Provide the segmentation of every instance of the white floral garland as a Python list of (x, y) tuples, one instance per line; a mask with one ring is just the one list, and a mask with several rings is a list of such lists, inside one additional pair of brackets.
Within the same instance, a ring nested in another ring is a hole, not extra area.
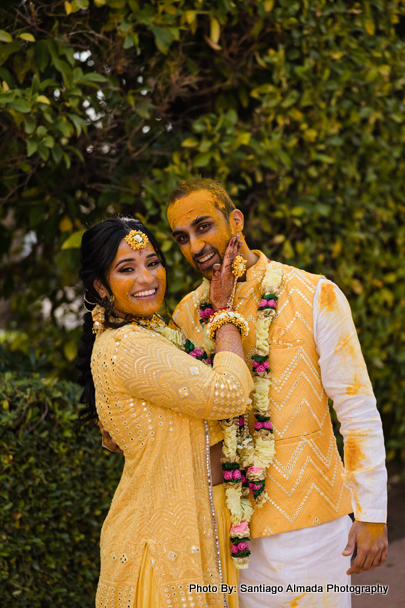
[[(224, 435), (222, 467), (223, 469), (227, 507), (229, 508), (232, 526), (230, 532), (232, 558), (237, 569), (247, 568), (250, 554), (248, 544), (250, 532), (249, 524), (253, 511), (249, 497), (250, 491), (253, 495), (255, 506), (260, 507), (269, 499), (265, 487), (266, 470), (274, 460), (275, 444), (270, 416), (269, 390), (271, 382), (269, 378), (269, 327), (276, 313), (276, 303), (283, 277), (281, 265), (269, 262), (261, 283), (262, 296), (257, 314), (255, 351), (253, 357), (253, 369), (252, 373), (254, 384), (252, 411), (256, 418), (254, 436), (250, 436), (247, 421), (248, 416), (220, 422)], [(209, 299), (210, 282), (203, 278), (203, 293), (199, 305), (205, 349), (210, 357), (215, 353), (215, 343), (209, 338), (207, 323), (208, 314), (212, 309)], [(247, 472), (245, 476), (241, 470)]]

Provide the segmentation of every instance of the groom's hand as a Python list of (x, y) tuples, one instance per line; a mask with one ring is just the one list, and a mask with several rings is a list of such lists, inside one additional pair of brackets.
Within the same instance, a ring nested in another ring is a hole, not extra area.
[(352, 526), (349, 532), (348, 543), (341, 555), (347, 556), (352, 555), (357, 545), (357, 554), (352, 565), (346, 574), (360, 573), (382, 565), (386, 560), (388, 547), (387, 528), (386, 524), (382, 523), (372, 523), (355, 521)]

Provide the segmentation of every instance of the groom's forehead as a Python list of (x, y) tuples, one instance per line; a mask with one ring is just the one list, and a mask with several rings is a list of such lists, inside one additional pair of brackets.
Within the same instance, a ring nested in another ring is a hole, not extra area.
[(211, 219), (218, 220), (219, 213), (223, 216), (223, 211), (221, 203), (209, 191), (203, 190), (193, 192), (186, 196), (175, 200), (168, 208), (167, 215), (170, 226), (172, 230), (187, 226), (192, 227), (205, 219)]

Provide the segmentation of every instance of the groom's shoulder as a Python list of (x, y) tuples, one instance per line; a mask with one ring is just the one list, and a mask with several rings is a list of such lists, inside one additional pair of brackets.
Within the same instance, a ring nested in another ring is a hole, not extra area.
[(296, 281), (303, 282), (309, 286), (310, 285), (315, 289), (320, 279), (325, 277), (320, 274), (315, 274), (307, 271), (301, 268), (281, 263), (283, 273), (283, 277), (286, 284), (290, 284)]
[(198, 316), (198, 304), (202, 296), (203, 290), (201, 285), (198, 288), (192, 291), (182, 298), (176, 307), (172, 317), (177, 321), (180, 317), (184, 317), (186, 315), (189, 317)]

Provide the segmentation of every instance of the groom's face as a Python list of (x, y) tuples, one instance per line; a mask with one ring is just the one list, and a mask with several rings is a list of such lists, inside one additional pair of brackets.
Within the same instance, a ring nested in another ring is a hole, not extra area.
[(208, 279), (212, 279), (212, 266), (217, 263), (222, 264), (223, 257), (229, 240), (234, 236), (232, 226), (226, 216), (220, 208), (219, 204), (210, 192), (205, 190), (201, 190), (192, 193), (186, 197), (177, 200), (168, 207), (168, 220), (174, 237), (184, 256), (191, 265)]

